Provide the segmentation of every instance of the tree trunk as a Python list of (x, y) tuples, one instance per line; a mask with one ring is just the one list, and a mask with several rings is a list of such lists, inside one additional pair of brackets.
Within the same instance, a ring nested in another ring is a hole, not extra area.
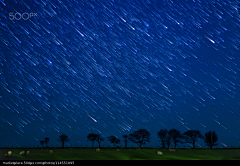
[(162, 148), (165, 148), (165, 144), (166, 143), (162, 142)]
[(64, 148), (64, 142), (62, 142), (62, 148)]
[(94, 140), (92, 143), (92, 147), (93, 149)]
[(99, 143), (99, 149), (100, 147), (100, 141)]

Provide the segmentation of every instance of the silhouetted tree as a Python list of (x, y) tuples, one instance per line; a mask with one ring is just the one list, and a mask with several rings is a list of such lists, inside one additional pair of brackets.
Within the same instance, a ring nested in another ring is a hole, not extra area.
[(166, 138), (166, 143), (168, 150), (171, 144), (172, 139), (170, 135), (169, 136), (169, 131)]
[(88, 141), (92, 141), (92, 147), (93, 149), (94, 141), (98, 140), (97, 139), (97, 134), (91, 133), (89, 135), (88, 133), (87, 140)]
[(211, 150), (213, 146), (217, 145), (219, 144), (214, 143), (218, 141), (218, 138), (216, 133), (215, 132), (214, 130), (213, 132), (211, 131), (208, 132), (207, 133), (206, 131), (204, 140), (206, 144), (206, 145), (210, 147)]
[(41, 140), (40, 143), (42, 146), (42, 148), (45, 142), (44, 140)]
[(45, 140), (46, 147), (47, 149), (47, 145), (50, 140), (49, 137), (45, 137), (44, 142)]
[(166, 129), (162, 129), (157, 133), (158, 137), (158, 138), (162, 145), (162, 148), (165, 148), (166, 138), (167, 140), (168, 131)]
[(169, 134), (170, 137), (173, 142), (174, 146), (175, 149), (178, 143), (183, 143), (182, 140), (183, 137), (179, 130), (173, 129), (171, 129), (168, 134)]
[(195, 148), (195, 144), (198, 139), (203, 139), (204, 138), (201, 134), (199, 130), (189, 130), (183, 133), (185, 139), (187, 143), (191, 143), (193, 146), (193, 148)]
[(120, 143), (120, 139), (116, 138), (118, 137), (112, 136), (108, 136), (110, 137), (107, 137), (109, 141), (113, 144), (114, 144), (114, 147), (115, 145), (118, 149), (120, 147), (115, 144), (119, 144)]
[(62, 148), (64, 148), (64, 143), (68, 142), (69, 140), (67, 135), (65, 134), (63, 134), (59, 136), (58, 141), (62, 143)]
[(124, 137), (125, 148), (127, 148), (128, 139), (128, 135), (122, 135), (123, 139)]
[(150, 142), (150, 134), (147, 130), (143, 129), (138, 129), (140, 130), (136, 131), (133, 133), (129, 135), (129, 139), (130, 141), (139, 145), (139, 147), (140, 149), (142, 145), (145, 144), (147, 143), (145, 142)]
[(100, 134), (96, 134), (96, 140), (99, 144), (99, 149), (100, 147), (100, 143), (104, 141), (104, 137), (103, 139)]

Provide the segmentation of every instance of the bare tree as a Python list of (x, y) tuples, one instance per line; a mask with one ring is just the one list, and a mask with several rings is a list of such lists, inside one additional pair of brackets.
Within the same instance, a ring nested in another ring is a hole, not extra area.
[(47, 149), (47, 145), (50, 140), (49, 137), (45, 137), (44, 142), (45, 140), (46, 147)]
[(64, 148), (64, 143), (68, 142), (69, 140), (67, 135), (66, 134), (62, 134), (61, 136), (60, 134), (58, 141), (62, 143), (62, 148)]
[(96, 134), (96, 140), (99, 144), (99, 149), (100, 147), (100, 143), (104, 141), (104, 137), (103, 139), (100, 134)]
[(166, 138), (167, 140), (168, 131), (166, 129), (162, 129), (157, 133), (158, 137), (158, 138), (162, 145), (162, 148), (165, 148)]
[(120, 143), (120, 139), (116, 138), (118, 137), (112, 136), (108, 136), (110, 137), (107, 137), (109, 141), (113, 144), (114, 144), (115, 147), (119, 148), (119, 146), (115, 145)]
[(191, 143), (193, 146), (193, 148), (195, 148), (195, 144), (198, 139), (203, 139), (204, 138), (201, 134), (199, 130), (189, 130), (185, 132), (184, 131), (184, 135), (183, 133), (185, 139), (187, 143)]
[(216, 133), (215, 132), (214, 130), (213, 132), (211, 131), (207, 132), (206, 131), (204, 141), (206, 144), (206, 145), (210, 147), (211, 150), (213, 146), (218, 145), (217, 143), (214, 143), (218, 141), (218, 138)]
[(139, 147), (140, 149), (142, 145), (148, 143), (146, 142), (150, 142), (150, 134), (147, 130), (143, 129), (138, 129), (140, 130), (136, 131), (133, 133), (129, 135), (129, 139), (130, 141), (139, 145)]
[(44, 140), (41, 140), (40, 143), (42, 146), (42, 148), (45, 142)]
[(88, 141), (92, 141), (92, 147), (93, 149), (94, 141), (97, 141), (97, 134), (91, 133), (89, 135), (88, 133), (87, 140)]
[(173, 129), (171, 129), (168, 134), (170, 135), (168, 136), (170, 136), (172, 141), (173, 141), (174, 147), (175, 149), (178, 143), (183, 143), (182, 140), (183, 136), (182, 138), (182, 135), (179, 130)]
[(128, 135), (122, 135), (123, 139), (124, 137), (125, 148), (127, 148), (128, 139)]

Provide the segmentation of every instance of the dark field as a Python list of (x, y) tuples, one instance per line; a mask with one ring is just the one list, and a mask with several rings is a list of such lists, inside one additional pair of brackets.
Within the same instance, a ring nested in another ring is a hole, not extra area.
[[(135, 149), (121, 149), (118, 152), (117, 149), (102, 149), (98, 152), (96, 152), (96, 149), (79, 149), (81, 148), (76, 149), (66, 148), (67, 149), (0, 149), (0, 160), (240, 160), (240, 149), (178, 149), (177, 148), (175, 152), (171, 152), (167, 149), (143, 149), (139, 150)], [(20, 155), (19, 153), (24, 150), (31, 152), (28, 154)], [(13, 151), (10, 157), (4, 155), (9, 150)], [(163, 152), (163, 155), (157, 155), (157, 151)], [(49, 153), (50, 150), (54, 150), (52, 154)]]

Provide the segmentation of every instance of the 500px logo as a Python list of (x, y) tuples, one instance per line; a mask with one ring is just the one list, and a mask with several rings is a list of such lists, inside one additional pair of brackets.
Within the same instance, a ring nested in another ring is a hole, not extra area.
[(13, 19), (18, 20), (23, 19), (24, 20), (28, 20), (29, 18), (37, 16), (37, 13), (25, 13), (27, 12), (22, 13), (22, 14), (17, 12), (17, 13), (14, 14), (12, 11), (10, 14), (9, 12), (9, 19), (11, 20), (15, 20)]

